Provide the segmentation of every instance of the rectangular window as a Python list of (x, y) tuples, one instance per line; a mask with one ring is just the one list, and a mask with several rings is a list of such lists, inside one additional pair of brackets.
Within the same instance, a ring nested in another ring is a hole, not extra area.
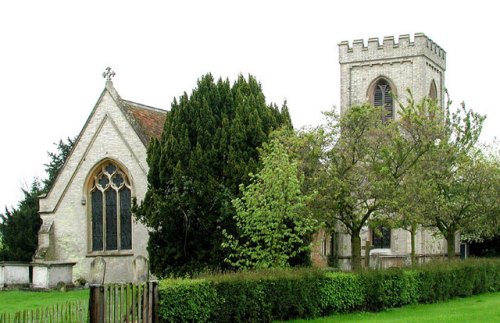
[(373, 248), (380, 248), (389, 249), (391, 246), (391, 232), (390, 228), (382, 227), (380, 227), (379, 230), (372, 230), (372, 242)]

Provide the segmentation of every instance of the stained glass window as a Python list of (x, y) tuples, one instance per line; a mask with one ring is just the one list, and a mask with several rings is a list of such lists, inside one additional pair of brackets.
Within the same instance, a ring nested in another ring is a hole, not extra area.
[(130, 207), (131, 209), (131, 188), (130, 183), (125, 173), (115, 164), (111, 162), (107, 162), (98, 168), (93, 178), (92, 184), (89, 193), (90, 197), (91, 223), (91, 251), (103, 251), (126, 250), (132, 248), (132, 226)]

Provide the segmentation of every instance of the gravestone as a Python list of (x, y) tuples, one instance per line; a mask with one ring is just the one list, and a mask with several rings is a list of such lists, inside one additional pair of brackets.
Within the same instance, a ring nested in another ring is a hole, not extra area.
[(90, 279), (89, 284), (96, 285), (100, 285), (104, 284), (105, 275), (106, 267), (106, 263), (104, 259), (102, 257), (98, 256), (92, 262), (90, 268)]
[(141, 256), (138, 256), (134, 259), (133, 264), (133, 273), (135, 282), (144, 282), (148, 281), (149, 277), (149, 270), (148, 261), (145, 257)]

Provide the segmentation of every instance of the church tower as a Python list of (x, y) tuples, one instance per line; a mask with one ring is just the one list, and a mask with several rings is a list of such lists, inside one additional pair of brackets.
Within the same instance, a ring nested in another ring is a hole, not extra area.
[[(396, 43), (393, 36), (385, 37), (381, 44), (378, 38), (370, 38), (365, 46), (364, 40), (354, 40), (351, 48), (348, 41), (342, 41), (339, 45), (339, 60), (341, 72), (341, 112), (351, 106), (362, 104), (368, 102), (376, 106), (385, 106), (387, 113), (385, 118), (395, 118), (397, 114), (398, 101), (405, 103), (407, 96), (407, 89), (410, 89), (415, 100), (418, 101), (426, 96), (437, 100), (440, 105), (444, 106), (444, 101), (446, 58), (446, 52), (439, 46), (424, 34), (418, 32), (414, 37), (414, 42), (410, 41), (409, 35), (401, 35)], [(392, 100), (394, 95), (397, 100)]]

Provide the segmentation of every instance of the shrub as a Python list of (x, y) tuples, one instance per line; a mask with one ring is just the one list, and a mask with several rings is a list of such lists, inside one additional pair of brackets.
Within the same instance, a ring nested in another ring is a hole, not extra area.
[(159, 287), (159, 315), (163, 321), (170, 322), (207, 322), (217, 306), (217, 293), (212, 284), (204, 280), (198, 279), (194, 280), (188, 279), (167, 279), (160, 281)]
[(500, 290), (500, 259), (470, 259), (466, 261), (442, 262), (434, 262), (418, 268), (419, 294), (419, 302), (425, 303), (429, 303), (441, 301), (456, 297), (463, 297), (485, 292), (492, 292)]
[(433, 263), (408, 269), (370, 270), (354, 273), (329, 272), (316, 269), (301, 269), (271, 270), (215, 275), (207, 275), (197, 279), (168, 279), (160, 282), (160, 315), (163, 321), (172, 322), (268, 322), (274, 320), (286, 320), (294, 318), (308, 318), (335, 313), (342, 313), (363, 310), (379, 311), (386, 308), (402, 306), (419, 302), (428, 303), (485, 292), (500, 291), (500, 259), (479, 260)]
[(418, 302), (418, 295), (419, 287), (416, 273), (412, 271), (405, 271), (401, 269), (389, 269), (387, 270), (382, 270), (366, 271), (360, 274), (360, 278), (363, 286), (365, 300), (364, 305), (365, 309), (373, 311), (379, 311), (388, 308), (401, 306)]
[(320, 286), (319, 288), (320, 302), (323, 314), (351, 312), (362, 308), (365, 300), (363, 286), (359, 275), (351, 273), (345, 273), (333, 272), (331, 273), (326, 273), (324, 278), (318, 282)]

